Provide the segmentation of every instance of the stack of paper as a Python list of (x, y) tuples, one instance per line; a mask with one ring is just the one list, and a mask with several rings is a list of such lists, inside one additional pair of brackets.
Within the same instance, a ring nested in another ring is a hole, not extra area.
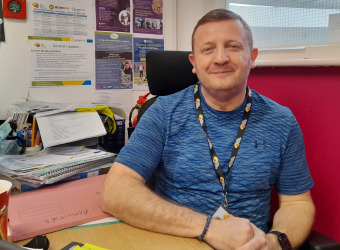
[(113, 163), (116, 155), (112, 153), (99, 150), (91, 149), (80, 147), (54, 147), (52, 148), (48, 148), (38, 152), (36, 155), (5, 155), (0, 158), (0, 173), (14, 179), (30, 184), (33, 186), (39, 186), (43, 184), (51, 184), (59, 181), (76, 174), (86, 171), (111, 166)]
[(8, 118), (12, 118), (12, 121), (17, 124), (17, 128), (22, 129), (26, 123), (29, 116), (29, 113), (19, 107), (15, 106), (13, 106), (8, 109), (7, 116)]
[[(90, 138), (102, 136), (107, 133), (102, 121), (98, 113), (93, 111), (89, 112), (75, 112), (78, 108), (94, 109), (96, 106), (90, 103), (83, 103), (70, 105), (44, 102), (40, 101), (26, 101), (28, 102), (15, 103), (15, 108), (23, 110), (28, 115), (28, 113), (34, 114), (34, 118), (36, 119), (39, 131), (44, 148), (68, 143)], [(35, 135), (36, 131), (31, 131)], [(25, 121), (27, 121), (27, 116)]]

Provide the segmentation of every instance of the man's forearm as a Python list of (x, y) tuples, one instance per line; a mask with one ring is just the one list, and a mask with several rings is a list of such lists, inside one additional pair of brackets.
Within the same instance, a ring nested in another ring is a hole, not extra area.
[(272, 231), (277, 231), (284, 232), (288, 237), (290, 241), (293, 248), (294, 248), (302, 244), (307, 237), (311, 229), (314, 220), (315, 210), (314, 205), (310, 196), (310, 192), (306, 192), (308, 193), (300, 194), (294, 201), (286, 198), (291, 196), (280, 195), (281, 205), (279, 209), (276, 213), (274, 217)]
[(200, 235), (204, 227), (205, 223), (207, 217), (186, 207), (174, 204), (163, 199), (145, 186), (145, 181), (136, 173), (120, 164), (115, 164), (108, 175), (104, 188), (102, 196), (102, 206), (103, 210), (112, 214), (121, 220), (133, 226), (157, 232), (185, 237), (196, 237)]

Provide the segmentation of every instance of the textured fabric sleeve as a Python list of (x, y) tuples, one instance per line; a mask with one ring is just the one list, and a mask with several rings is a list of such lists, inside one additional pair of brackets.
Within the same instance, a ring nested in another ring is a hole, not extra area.
[(154, 104), (144, 113), (126, 145), (124, 147), (120, 152), (116, 160), (118, 162), (132, 169), (142, 176), (145, 180), (149, 179), (157, 167), (162, 157), (164, 146), (164, 142), (166, 135), (166, 127), (167, 121), (165, 109), (166, 105), (162, 97), (158, 97)]
[(305, 153), (305, 149), (302, 132), (298, 123), (295, 118), (291, 112), (291, 122), (287, 136), (286, 144), (285, 145), (282, 156), (280, 173), (276, 183), (276, 188), (280, 194), (291, 195), (299, 194), (305, 192), (309, 190), (313, 187), (314, 183), (309, 170), (307, 162)]

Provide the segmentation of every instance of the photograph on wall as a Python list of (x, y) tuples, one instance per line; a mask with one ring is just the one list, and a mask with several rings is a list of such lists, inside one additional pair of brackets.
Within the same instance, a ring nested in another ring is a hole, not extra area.
[(4, 25), (3, 12), (2, 8), (2, 4), (0, 2), (0, 41), (5, 41)]
[(163, 34), (163, 0), (133, 0), (134, 5), (133, 14), (134, 21), (133, 24), (133, 32), (136, 33), (154, 34), (161, 35)]
[(91, 39), (93, 42), (93, 32), (91, 32), (94, 28), (94, 12), (93, 14), (94, 3), (90, 0), (81, 0), (83, 1), (75, 0), (41, 0), (38, 2), (28, 3), (28, 20), (32, 20), (28, 24), (28, 36), (48, 37), (71, 38), (77, 39), (77, 41)]
[(135, 37), (133, 38), (134, 50), (134, 90), (148, 90), (148, 85), (146, 71), (146, 53), (150, 50), (164, 50), (164, 39), (159, 39), (143, 37)]
[(28, 38), (29, 62), (30, 83), (32, 87), (54, 86), (80, 85), (84, 86), (92, 84), (94, 76), (93, 69), (94, 65), (93, 58), (93, 42), (89, 41), (84, 42), (75, 42), (68, 39), (29, 36)]
[(103, 32), (97, 31), (95, 34), (95, 63), (96, 71), (96, 90), (105, 89), (133, 89), (133, 69), (132, 46), (132, 34), (121, 33)]
[(96, 0), (96, 30), (103, 31), (125, 32), (129, 33), (130, 31), (131, 16), (130, 8), (131, 10), (130, 4), (130, 0)]

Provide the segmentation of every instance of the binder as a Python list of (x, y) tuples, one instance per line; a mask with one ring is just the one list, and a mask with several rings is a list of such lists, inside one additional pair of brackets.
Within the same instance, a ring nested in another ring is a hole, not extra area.
[(40, 177), (43, 181), (44, 180), (45, 184), (51, 184), (59, 181), (76, 174), (94, 169), (99, 168), (107, 167), (112, 165), (114, 161), (115, 157), (111, 155), (111, 157), (100, 159), (94, 161), (82, 163), (68, 167), (61, 168), (44, 174)]
[[(112, 153), (106, 153), (106, 155), (102, 155), (99, 157), (91, 160), (85, 159), (82, 161), (75, 162), (71, 162), (67, 164), (55, 165), (38, 169), (26, 174), (24, 177), (24, 181), (33, 182), (38, 182), (41, 184), (52, 184), (59, 181), (74, 175), (82, 172), (87, 171), (94, 169), (107, 167), (111, 167), (116, 157), (116, 155)], [(19, 176), (18, 179), (22, 179)]]

